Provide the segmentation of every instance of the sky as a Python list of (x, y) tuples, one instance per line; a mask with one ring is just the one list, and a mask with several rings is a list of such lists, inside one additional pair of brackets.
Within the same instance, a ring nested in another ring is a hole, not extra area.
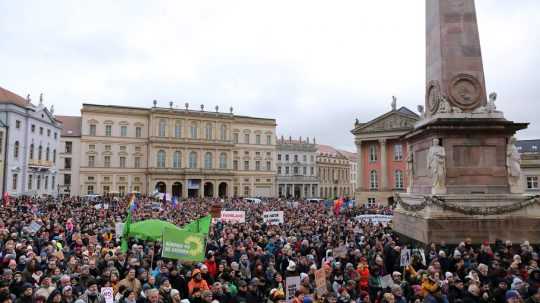
[[(416, 110), (418, 104), (424, 104), (425, 84), (425, 0), (340, 1), (290, 0), (143, 1), (139, 0), (113, 1), (20, 1), (0, 0), (0, 85), (22, 96), (30, 94), (35, 101), (43, 92), (45, 105), (54, 104), (56, 114), (79, 115), (82, 102), (149, 107), (154, 99), (165, 108), (171, 100), (181, 108), (187, 102), (198, 109), (201, 103), (212, 109), (217, 105), (224, 112), (232, 106), (237, 114), (277, 119), (277, 135), (316, 138), (318, 142), (353, 151), (354, 145), (351, 131), (355, 118), (366, 122), (390, 110), (392, 96), (396, 95), (398, 105)], [(476, 0), (487, 92), (498, 92), (497, 106), (509, 120), (531, 123), (528, 129), (519, 132), (518, 139), (540, 138), (540, 0)]]

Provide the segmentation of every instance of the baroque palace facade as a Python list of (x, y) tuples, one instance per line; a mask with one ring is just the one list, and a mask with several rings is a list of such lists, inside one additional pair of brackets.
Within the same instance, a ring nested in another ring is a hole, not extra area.
[(81, 111), (81, 143), (80, 194), (126, 193), (131, 192), (150, 193), (156, 191), (183, 198), (189, 197), (276, 196), (276, 176), (275, 160), (276, 147), (275, 136), (276, 120), (235, 115), (231, 108), (229, 113), (219, 112), (217, 107), (212, 111), (205, 111), (203, 105), (200, 109), (190, 109), (186, 102), (185, 108), (173, 107), (172, 101), (167, 107), (158, 107), (155, 100), (152, 108), (144, 108), (106, 105), (84, 104)]

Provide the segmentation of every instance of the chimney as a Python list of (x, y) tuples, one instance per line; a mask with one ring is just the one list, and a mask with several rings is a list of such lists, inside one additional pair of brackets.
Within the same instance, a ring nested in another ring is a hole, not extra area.
[(173, 101), (170, 101), (169, 104), (171, 110), (173, 107)]
[(157, 100), (154, 99), (153, 102), (153, 107), (156, 108), (157, 106)]
[(220, 112), (219, 111), (219, 106), (217, 105), (216, 104), (215, 109), (216, 113)]
[(189, 107), (189, 103), (187, 102), (185, 102), (185, 110), (187, 111)]
[(31, 102), (30, 94), (27, 94), (26, 100), (29, 105)]
[(40, 93), (40, 100), (39, 98), (40, 105), (43, 105), (43, 93)]
[(204, 104), (202, 104), (200, 105), (201, 111), (204, 111)]

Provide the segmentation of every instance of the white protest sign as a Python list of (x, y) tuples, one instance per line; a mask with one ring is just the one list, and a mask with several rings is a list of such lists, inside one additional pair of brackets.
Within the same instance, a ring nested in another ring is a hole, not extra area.
[(245, 211), (221, 211), (221, 221), (224, 222), (241, 223), (245, 223)]
[(266, 224), (272, 225), (283, 224), (284, 222), (284, 212), (282, 211), (267, 211), (263, 212), (263, 222), (268, 223)]
[(116, 223), (115, 226), (115, 234), (116, 240), (120, 240), (121, 236), (122, 236), (124, 227), (124, 223)]
[(35, 221), (32, 221), (29, 227), (30, 231), (35, 234), (36, 233), (41, 229), (42, 226), (43, 225)]
[(383, 276), (380, 281), (381, 282), (381, 286), (383, 289), (390, 288), (395, 284), (390, 274), (386, 274), (388, 275)]
[(113, 287), (102, 287), (101, 289), (101, 293), (105, 299), (105, 302), (108, 303), (114, 303)]
[(287, 302), (291, 302), (295, 295), (296, 290), (299, 288), (301, 280), (300, 281), (300, 276), (295, 276), (291, 277), (287, 277), (286, 280), (286, 298)]
[(401, 250), (400, 259), (400, 266), (403, 267), (409, 266), (411, 263), (411, 252), (407, 247), (403, 247)]
[(366, 215), (357, 215), (356, 218), (357, 221), (370, 221), (372, 224), (377, 225), (381, 223), (386, 226), (393, 218), (393, 216), (389, 215), (382, 215), (368, 214)]

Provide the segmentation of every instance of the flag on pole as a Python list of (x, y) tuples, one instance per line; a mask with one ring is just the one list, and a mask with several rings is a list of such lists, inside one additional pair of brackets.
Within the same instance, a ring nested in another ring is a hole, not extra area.
[(128, 213), (126, 221), (123, 228), (121, 243), (121, 249), (122, 253), (126, 253), (128, 250), (128, 240), (132, 218), (132, 212), (130, 211), (128, 211)]
[(212, 218), (211, 215), (207, 215), (207, 216), (200, 218), (197, 220), (191, 222), (182, 228), (182, 229), (190, 232), (197, 233), (208, 234), (209, 232), (210, 227)]
[(4, 205), (6, 208), (9, 204), (10, 200), (9, 194), (7, 191), (3, 193), (3, 199)]
[(135, 194), (131, 194), (130, 199), (129, 197), (128, 208), (128, 212), (130, 212), (130, 213), (136, 210), (137, 206), (135, 199)]
[(174, 209), (176, 209), (178, 204), (177, 199), (176, 195), (175, 197), (174, 195), (172, 198), (172, 205)]

